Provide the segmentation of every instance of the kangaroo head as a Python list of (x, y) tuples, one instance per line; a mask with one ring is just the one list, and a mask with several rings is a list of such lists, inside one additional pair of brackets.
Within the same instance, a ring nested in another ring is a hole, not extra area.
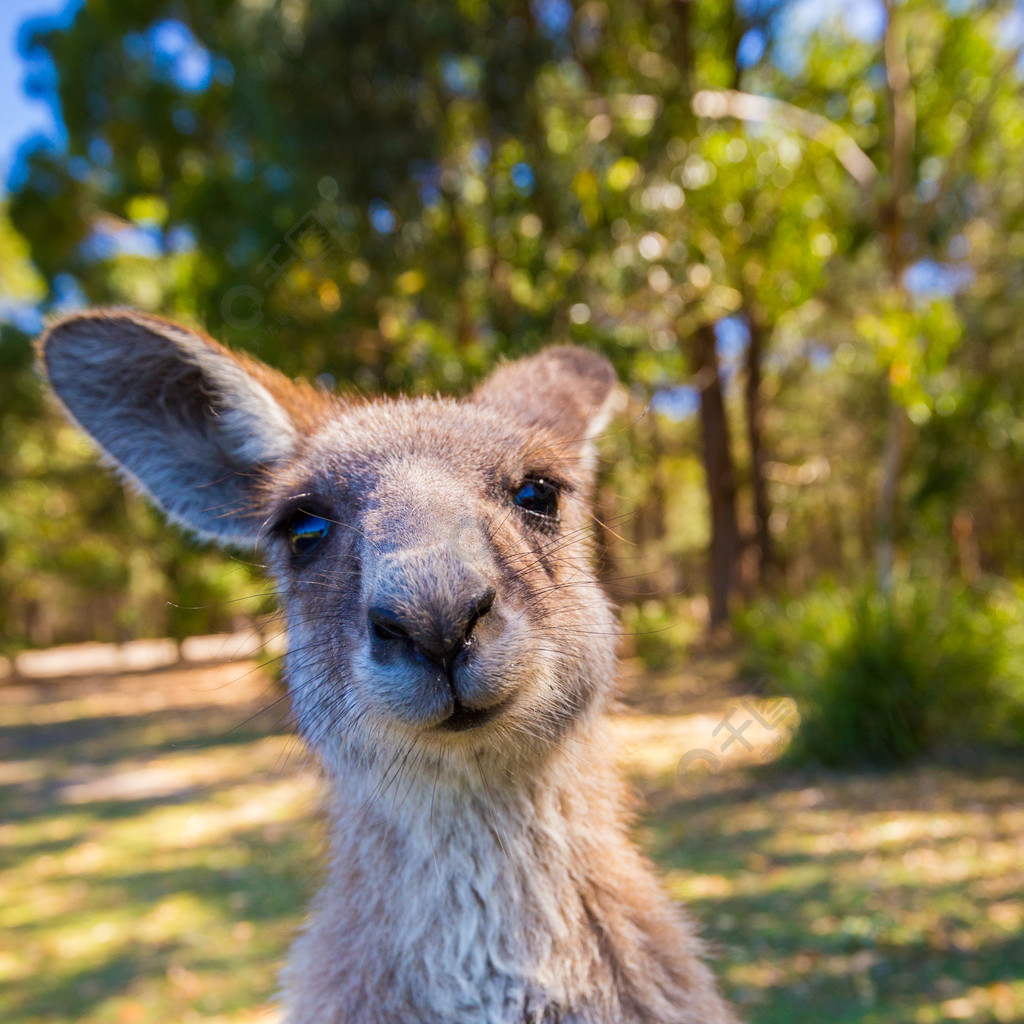
[(469, 765), (483, 756), (530, 765), (605, 697), (614, 663), (614, 619), (592, 572), (590, 503), (596, 466), (592, 438), (606, 423), (618, 389), (608, 361), (583, 349), (559, 346), (501, 367), (468, 397), (350, 400), (296, 384), (251, 358), (232, 353), (210, 339), (158, 318), (117, 311), (97, 311), (71, 317), (51, 327), (40, 343), (46, 375), (66, 409), (122, 473), (178, 522), (197, 534), (226, 544), (257, 546), (282, 594), (289, 630), (288, 676), (298, 725), (329, 766), (416, 750), (419, 758)]

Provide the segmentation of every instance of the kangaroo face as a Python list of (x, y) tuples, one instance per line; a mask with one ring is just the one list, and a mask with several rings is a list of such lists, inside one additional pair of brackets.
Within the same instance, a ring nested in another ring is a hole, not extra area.
[(614, 627), (590, 563), (589, 479), (577, 448), (549, 431), (512, 422), (487, 406), (425, 399), (371, 404), (345, 412), (311, 438), (307, 450), (269, 485), (265, 547), (286, 603), (291, 641), (289, 670), (299, 722), (308, 739), (326, 753), (345, 741), (407, 745), (413, 738), (435, 752), (533, 747), (556, 738), (593, 701), (592, 680), (607, 678)]
[(532, 758), (552, 744), (595, 702), (612, 673), (615, 622), (592, 572), (590, 545), (594, 452), (589, 438), (604, 424), (616, 382), (605, 360), (579, 349), (557, 348), (503, 367), (465, 400), (407, 399), (351, 403), (302, 388), (199, 335), (157, 319), (121, 313), (92, 313), (57, 324), (42, 341), (43, 360), (55, 390), (70, 412), (126, 474), (185, 526), (221, 541), (258, 544), (282, 594), (289, 631), (288, 676), (300, 729), (328, 761), (417, 748), (426, 757)]

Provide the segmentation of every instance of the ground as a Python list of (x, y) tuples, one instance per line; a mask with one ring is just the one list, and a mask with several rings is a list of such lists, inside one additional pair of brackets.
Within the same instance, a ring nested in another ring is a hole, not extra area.
[[(275, 973), (314, 886), (324, 837), (316, 816), (317, 778), (287, 727), (285, 705), (269, 676), (251, 662), (0, 687), (0, 1019), (9, 1024), (272, 1023)], [(727, 656), (708, 652), (683, 671), (647, 674), (627, 665), (622, 711), (615, 717), (625, 767), (646, 803), (637, 836), (659, 865), (669, 888), (701, 921), (725, 989), (750, 1024), (901, 1024), (939, 1021), (1024, 1022), (1024, 759), (931, 763), (889, 774), (847, 775), (787, 770), (774, 763), (796, 718), (790, 704), (746, 695)]]

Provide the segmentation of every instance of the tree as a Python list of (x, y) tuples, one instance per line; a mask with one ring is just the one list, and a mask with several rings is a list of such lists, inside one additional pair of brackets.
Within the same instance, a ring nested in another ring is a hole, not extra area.
[[(1003, 43), (1005, 2), (952, 10), (911, 0), (869, 31), (852, 29), (845, 9), (798, 33), (787, 2), (643, 3), (423, 3), (412, 8), (322, 0), (299, 6), (168, 2), (144, 9), (125, 0), (85, 4), (68, 30), (41, 31), (33, 42), (54, 56), (69, 148), (32, 154), (10, 208), (54, 305), (73, 297), (138, 306), (189, 319), (291, 371), (357, 388), (460, 388), (497, 357), (565, 338), (602, 348), (629, 384), (635, 414), (661, 418), (654, 428), (626, 426), (624, 437), (663, 449), (670, 468), (636, 470), (644, 544), (691, 571), (692, 544), (706, 544), (713, 623), (726, 620), (737, 588), (807, 583), (819, 569), (855, 571), (873, 534), (882, 580), (909, 544), (949, 544), (953, 521), (971, 524), (980, 564), (995, 564), (1015, 547), (1010, 528), (991, 511), (1011, 493), (1016, 440), (978, 458), (959, 457), (949, 431), (967, 429), (980, 446), (1017, 435), (1020, 196), (1010, 184), (1019, 155), (1020, 82), (1014, 50)], [(96, 504), (79, 522), (83, 537), (103, 534), (98, 508), (116, 508), (114, 485), (96, 483)], [(181, 549), (136, 551), (147, 572), (171, 573)], [(696, 397), (699, 423), (663, 416), (664, 397)], [(675, 488), (693, 489), (693, 451), (704, 460), (703, 499), (676, 503)], [(669, 506), (708, 520), (687, 533), (670, 520)], [(28, 380), (27, 338), (18, 336), (19, 381)], [(609, 534), (610, 561), (627, 557)]]

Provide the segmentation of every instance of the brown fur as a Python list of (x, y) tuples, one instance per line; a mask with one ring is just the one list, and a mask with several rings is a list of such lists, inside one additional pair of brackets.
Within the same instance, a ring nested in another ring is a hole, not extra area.
[[(187, 526), (228, 542), (257, 541), (280, 588), (290, 630), (289, 678), (297, 724), (330, 778), (331, 857), (327, 877), (283, 976), (290, 1024), (735, 1024), (717, 991), (690, 921), (664, 896), (651, 868), (630, 841), (627, 793), (613, 768), (605, 721), (615, 673), (615, 626), (611, 608), (592, 572), (590, 500), (595, 470), (594, 436), (615, 400), (615, 375), (606, 361), (582, 349), (556, 348), (502, 367), (466, 400), (403, 399), (350, 403), (292, 383), (255, 361), (157, 318), (105, 311), (60, 322), (41, 342), (41, 358), (63, 403), (125, 473)], [(300, 527), (312, 521), (322, 533), (308, 552), (292, 548)]]

